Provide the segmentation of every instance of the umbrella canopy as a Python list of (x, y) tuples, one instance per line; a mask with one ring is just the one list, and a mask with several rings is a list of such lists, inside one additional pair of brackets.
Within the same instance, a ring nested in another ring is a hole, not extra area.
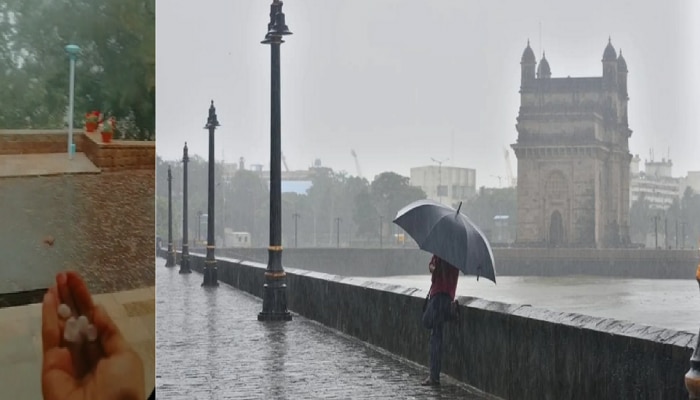
[(405, 230), (417, 243), (420, 249), (434, 254), (458, 268), (465, 274), (484, 277), (496, 283), (496, 276), (492, 249), (486, 238), (476, 225), (466, 216), (453, 208), (431, 200), (419, 200), (408, 205), (399, 211), (393, 222)]

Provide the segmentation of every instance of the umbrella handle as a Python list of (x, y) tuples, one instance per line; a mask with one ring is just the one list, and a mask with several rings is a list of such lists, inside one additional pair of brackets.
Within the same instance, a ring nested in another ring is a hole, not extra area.
[(456, 211), (456, 215), (458, 215), (460, 211), (462, 205), (462, 201), (460, 201), (458, 208)]

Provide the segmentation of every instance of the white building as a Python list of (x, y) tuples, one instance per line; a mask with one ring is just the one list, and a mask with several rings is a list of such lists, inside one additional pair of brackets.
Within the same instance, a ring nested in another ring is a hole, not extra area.
[(681, 194), (685, 193), (686, 188), (690, 187), (695, 193), (700, 193), (700, 171), (688, 171), (687, 176), (683, 180)]
[(410, 173), (410, 184), (421, 188), (426, 194), (428, 198), (456, 208), (460, 201), (465, 201), (476, 195), (476, 170), (467, 168), (439, 166), (434, 165), (432, 166), (427, 166), (411, 168)]
[(650, 202), (650, 208), (656, 209), (666, 210), (671, 207), (674, 201), (680, 199), (684, 190), (683, 179), (672, 177), (672, 160), (663, 158), (661, 161), (649, 161), (645, 160), (645, 170), (640, 172), (639, 165), (641, 160), (637, 154), (631, 161), (630, 168), (630, 205), (637, 200), (643, 195), (646, 200)]

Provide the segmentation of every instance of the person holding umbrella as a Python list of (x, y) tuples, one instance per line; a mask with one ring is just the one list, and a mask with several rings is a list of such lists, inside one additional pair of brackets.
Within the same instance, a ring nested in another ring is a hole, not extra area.
[(421, 383), (424, 386), (436, 386), (440, 384), (440, 378), (443, 332), (443, 324), (451, 319), (452, 313), (452, 305), (454, 301), (459, 273), (458, 269), (436, 255), (434, 255), (429, 264), (429, 269), (431, 273), (431, 286), (428, 297), (426, 306), (422, 317), (422, 321), (425, 328), (431, 330), (429, 344), (430, 376)]
[(496, 284), (496, 273), (492, 249), (485, 235), (467, 216), (460, 212), (462, 202), (456, 209), (429, 199), (414, 201), (400, 210), (393, 222), (402, 228), (416, 243), (420, 249), (433, 254), (429, 267), (432, 275), (432, 284), (427, 298), (422, 320), (425, 327), (431, 330), (430, 339), (430, 376), (421, 384), (427, 386), (439, 385), (441, 362), (442, 332), (443, 323), (456, 317), (459, 309), (458, 304), (454, 301), (459, 271), (467, 275), (487, 278)]

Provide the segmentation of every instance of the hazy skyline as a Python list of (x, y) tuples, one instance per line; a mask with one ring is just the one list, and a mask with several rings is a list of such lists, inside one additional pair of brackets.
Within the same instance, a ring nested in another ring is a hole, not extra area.
[[(675, 177), (700, 168), (697, 103), (700, 98), (700, 58), (698, 54), (700, 29), (692, 23), (700, 8), (693, 0), (649, 4), (625, 1), (595, 1), (577, 4), (548, 1), (516, 2), (430, 1), (289, 0), (283, 5), (287, 23), (293, 33), (282, 46), (282, 148), (290, 169), (307, 169), (317, 157), (327, 166), (356, 175), (351, 149), (356, 150), (364, 177), (371, 181), (375, 175), (388, 169), (409, 177), (410, 167), (436, 165), (430, 158), (451, 159), (443, 164), (477, 169), (477, 186), (499, 186), (498, 176), (507, 175), (503, 149), (517, 140), (515, 125), (519, 106), (520, 58), (529, 38), (539, 61), (544, 48), (554, 77), (602, 76), (601, 58), (609, 36), (617, 51), (622, 50), (629, 68), (629, 96), (630, 152), (646, 160), (652, 147), (658, 160), (670, 153)], [(270, 1), (203, 0), (194, 4), (183, 2), (160, 2), (157, 11), (157, 155), (169, 160), (180, 158), (185, 140), (191, 153), (207, 158), (208, 136), (204, 127), (210, 100), (214, 99), (221, 126), (216, 133), (216, 158), (235, 163), (243, 155), (247, 164), (269, 164), (270, 47), (260, 44), (267, 28)], [(517, 160), (511, 150), (511, 163), (517, 175)]]

